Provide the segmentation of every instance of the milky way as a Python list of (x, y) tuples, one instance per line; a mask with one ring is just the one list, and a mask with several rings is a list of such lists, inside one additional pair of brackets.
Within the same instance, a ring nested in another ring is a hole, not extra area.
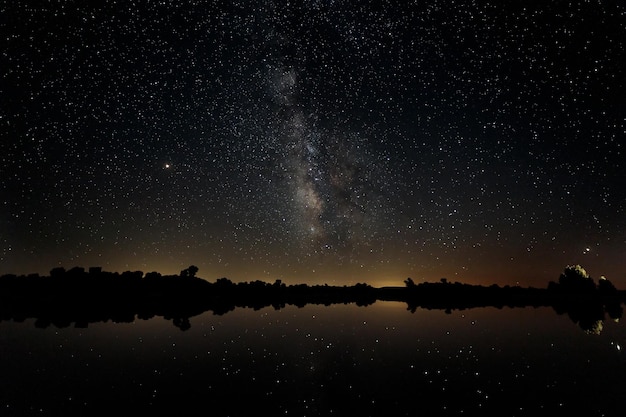
[(483, 282), (544, 284), (568, 264), (581, 262), (592, 275), (606, 275), (617, 283), (624, 280), (626, 242), (624, 170), (626, 47), (626, 10), (621, 2), (484, 2), (435, 0), (412, 4), (303, 1), (216, 4), (212, 2), (107, 2), (97, 5), (79, 3), (11, 2), (0, 6), (6, 22), (0, 27), (2, 90), (0, 121), (3, 210), (0, 216), (0, 272), (47, 272), (52, 266), (99, 265), (107, 269), (177, 272), (191, 264), (199, 265), (202, 277), (228, 276), (236, 280), (280, 278), (297, 282), (349, 282), (400, 283), (405, 277)]
[(277, 132), (286, 151), (287, 182), (293, 195), (290, 199), (294, 209), (294, 230), (310, 253), (327, 252), (342, 252), (361, 242), (367, 241), (368, 233), (374, 233), (367, 219), (374, 215), (370, 212), (376, 210), (372, 201), (377, 192), (371, 177), (381, 172), (380, 162), (368, 157), (367, 142), (354, 133), (345, 130), (333, 131), (322, 128), (315, 112), (309, 111), (298, 103), (298, 80), (294, 69), (283, 71), (275, 82), (277, 88), (277, 100), (280, 104), (280, 119), (285, 122)]

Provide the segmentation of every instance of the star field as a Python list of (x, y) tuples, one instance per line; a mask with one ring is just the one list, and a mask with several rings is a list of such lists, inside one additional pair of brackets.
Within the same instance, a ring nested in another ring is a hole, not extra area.
[(618, 285), (626, 283), (624, 257), (626, 246), (624, 171), (626, 72), (626, 7), (618, 1), (529, 2), (426, 1), (408, 5), (403, 2), (305, 1), (287, 2), (103, 2), (99, 4), (36, 1), (2, 3), (1, 44), (0, 170), (3, 207), (0, 216), (0, 273), (47, 272), (52, 266), (99, 265), (107, 269), (176, 272), (191, 264), (199, 265), (201, 277), (243, 280), (280, 278), (292, 282), (400, 284), (405, 277), (543, 286), (568, 264), (582, 263), (593, 276), (605, 275)]

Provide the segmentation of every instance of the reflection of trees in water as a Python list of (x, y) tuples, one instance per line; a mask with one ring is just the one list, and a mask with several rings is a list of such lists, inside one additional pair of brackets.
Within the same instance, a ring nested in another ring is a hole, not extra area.
[(185, 331), (191, 328), (191, 326), (190, 321), (188, 317), (184, 317), (182, 318), (174, 318), (173, 321), (174, 326), (179, 328), (181, 331)]
[(326, 305), (351, 303), (360, 306), (367, 306), (379, 300), (405, 302), (410, 312), (415, 313), (418, 308), (451, 311), (487, 306), (504, 307), (552, 306), (558, 314), (567, 314), (572, 321), (589, 333), (600, 333), (606, 315), (618, 321), (623, 315), (622, 302), (623, 294), (602, 276), (597, 285), (581, 266), (567, 267), (557, 282), (550, 282), (547, 289), (528, 288), (492, 285), (488, 287), (450, 282), (444, 278), (440, 282), (415, 284), (411, 277), (404, 281), (405, 287), (374, 288), (366, 284), (339, 287), (324, 285), (309, 286), (304, 284), (287, 286), (279, 280), (271, 284), (260, 281), (235, 283), (224, 277), (212, 283), (196, 277), (197, 267), (191, 266), (177, 275), (163, 276), (155, 271), (144, 275), (141, 271), (118, 273), (103, 272), (100, 268), (90, 268), (88, 272), (81, 268), (66, 269), (54, 268), (48, 277), (4, 275), (0, 279), (0, 320), (24, 321), (28, 318), (35, 318), (35, 327), (87, 327), (89, 323), (112, 321), (129, 323), (161, 316), (183, 331), (191, 327), (190, 318), (205, 312), (222, 315), (239, 308), (250, 308), (257, 310), (270, 306), (277, 310), (289, 305), (303, 307), (308, 304)]
[(590, 334), (600, 334), (603, 329), (603, 323), (606, 316), (615, 321), (620, 321), (623, 311), (619, 301), (609, 301), (608, 304), (604, 304), (602, 299), (588, 300), (584, 301), (578, 300), (560, 303), (553, 306), (554, 310), (559, 314), (567, 314), (571, 321), (579, 325), (581, 329)]

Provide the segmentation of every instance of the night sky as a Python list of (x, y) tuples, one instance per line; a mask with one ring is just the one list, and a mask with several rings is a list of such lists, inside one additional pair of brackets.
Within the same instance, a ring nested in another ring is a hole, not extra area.
[(0, 216), (0, 273), (46, 273), (54, 266), (100, 266), (109, 271), (141, 270), (175, 274), (193, 263), (200, 268), (198, 275), (211, 280), (224, 276), (236, 281), (281, 279), (288, 283), (403, 285), (401, 280), (452, 281), (545, 286), (569, 264), (582, 264), (594, 278), (604, 275), (620, 288), (626, 287), (626, 4), (618, 1), (429, 1), (401, 2), (313, 1), (205, 2), (135, 0), (99, 2), (37, 1), (3, 1), (0, 7), (0, 170), (2, 201)]

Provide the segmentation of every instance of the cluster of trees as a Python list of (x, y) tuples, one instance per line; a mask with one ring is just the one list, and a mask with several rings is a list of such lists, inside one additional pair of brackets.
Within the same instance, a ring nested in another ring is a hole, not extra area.
[(548, 285), (548, 290), (563, 294), (593, 295), (606, 296), (614, 296), (618, 294), (616, 287), (607, 279), (603, 276), (600, 277), (597, 284), (582, 266), (578, 265), (572, 265), (566, 267), (559, 278), (558, 283), (551, 281)]
[(545, 289), (491, 285), (487, 287), (478, 285), (470, 285), (457, 282), (451, 284), (443, 277), (439, 283), (427, 283), (415, 284), (411, 278), (405, 279), (406, 294), (402, 294), (400, 298), (407, 302), (409, 311), (415, 312), (417, 308), (444, 309), (449, 312), (454, 309), (460, 309), (489, 306), (501, 307), (550, 306), (559, 314), (564, 314), (585, 331), (591, 333), (601, 333), (603, 320), (607, 315), (614, 320), (620, 320), (623, 314), (622, 302), (626, 300), (625, 294), (618, 290), (606, 277), (599, 277), (597, 284), (581, 265), (572, 265), (566, 267), (559, 277), (558, 282), (551, 281)]
[(99, 267), (88, 268), (76, 267), (68, 270), (58, 267), (51, 270), (49, 276), (34, 274), (23, 276), (8, 274), (0, 277), (0, 319), (24, 320), (28, 318), (37, 318), (36, 326), (45, 327), (52, 324), (62, 328), (73, 322), (84, 327), (87, 323), (111, 320), (118, 322), (130, 322), (136, 318), (147, 319), (161, 315), (183, 330), (190, 328), (189, 318), (207, 311), (220, 315), (241, 307), (259, 309), (270, 306), (279, 309), (289, 304), (301, 307), (310, 304), (355, 303), (363, 307), (376, 301), (374, 288), (366, 284), (357, 284), (353, 286), (333, 287), (326, 285), (309, 286), (305, 284), (287, 286), (280, 280), (270, 283), (259, 281), (235, 283), (226, 278), (220, 278), (212, 283), (196, 276), (199, 269), (193, 264), (176, 275), (163, 275), (157, 272), (127, 271), (122, 273), (102, 271)]
[(162, 275), (157, 272), (128, 271), (121, 273), (103, 271), (100, 267), (66, 269), (59, 267), (53, 268), (48, 276), (31, 275), (19, 276), (8, 274), (0, 277), (0, 319), (24, 319), (30, 317), (39, 318), (38, 325), (43, 327), (52, 324), (62, 327), (72, 322), (81, 323), (110, 320), (119, 321), (132, 321), (136, 318), (147, 319), (161, 315), (183, 330), (190, 327), (189, 318), (207, 311), (217, 314), (224, 314), (238, 307), (259, 309), (270, 306), (279, 309), (289, 305), (323, 304), (354, 303), (359, 306), (366, 306), (378, 300), (406, 302), (410, 311), (415, 312), (419, 308), (452, 310), (486, 306), (504, 307), (551, 306), (560, 314), (566, 313), (585, 330), (595, 331), (606, 313), (612, 318), (621, 318), (623, 293), (602, 276), (596, 283), (580, 265), (567, 266), (557, 282), (549, 282), (547, 289), (474, 285), (451, 283), (444, 279), (439, 282), (416, 284), (410, 277), (404, 281), (405, 287), (374, 288), (364, 282), (351, 286), (305, 285), (286, 285), (280, 280), (270, 283), (259, 281), (235, 283), (224, 277), (211, 282), (197, 277), (198, 268), (192, 264), (177, 275)]
[(560, 276), (558, 282), (549, 282), (548, 291), (561, 296), (553, 305), (558, 314), (566, 314), (586, 332), (597, 334), (602, 331), (605, 315), (616, 321), (620, 320), (623, 314), (622, 302), (624, 298), (612, 283), (602, 275), (596, 282), (581, 265), (572, 265), (566, 267)]

